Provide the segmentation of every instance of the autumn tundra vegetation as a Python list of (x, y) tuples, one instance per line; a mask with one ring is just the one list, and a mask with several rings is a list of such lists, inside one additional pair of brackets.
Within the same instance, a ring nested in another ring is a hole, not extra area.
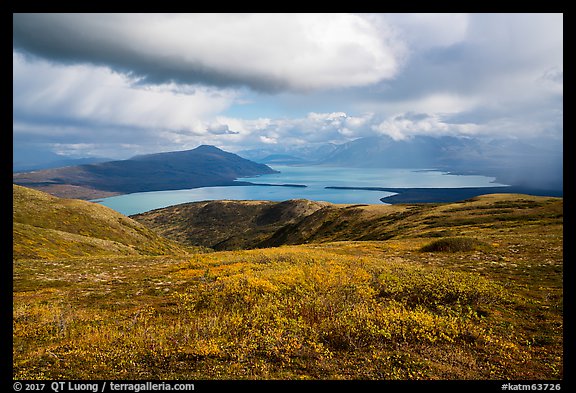
[[(100, 205), (84, 201), (57, 198), (35, 190), (13, 186), (13, 377), (19, 379), (542, 379), (563, 379), (563, 199), (515, 194), (484, 195), (456, 203), (348, 206), (327, 204), (309, 209), (290, 209), (301, 216), (290, 217), (282, 227), (271, 227), (269, 232), (243, 230), (221, 250), (193, 242), (182, 220), (169, 229), (156, 211), (154, 219), (128, 218)], [(219, 229), (238, 228), (233, 221)], [(245, 233), (258, 234), (253, 243)], [(199, 221), (194, 233), (203, 230)]]

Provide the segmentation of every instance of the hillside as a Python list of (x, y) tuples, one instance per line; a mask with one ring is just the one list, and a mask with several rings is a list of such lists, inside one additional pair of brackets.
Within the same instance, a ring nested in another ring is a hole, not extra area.
[[(174, 235), (186, 229), (186, 221), (199, 225), (192, 237), (214, 237), (215, 242), (236, 247), (275, 242), (304, 244), (246, 250), (187, 254), (136, 222), (93, 203), (62, 199), (14, 186), (14, 250), (34, 242), (33, 254), (22, 248), (13, 261), (13, 378), (20, 380), (88, 379), (157, 380), (255, 379), (488, 380), (532, 380), (561, 381), (564, 375), (563, 244), (563, 199), (510, 194), (486, 195), (458, 203), (354, 206), (321, 204), (304, 201), (238, 203), (228, 202), (183, 205), (174, 210), (153, 212)], [(86, 244), (78, 239), (101, 240), (106, 247), (77, 253)], [(193, 211), (206, 213), (198, 217), (178, 217)]]
[[(372, 205), (339, 205), (298, 200), (282, 202), (220, 201), (190, 203), (159, 209), (133, 216), (134, 219), (156, 230), (166, 237), (191, 245), (198, 245), (223, 250), (280, 246), (287, 244), (303, 244), (317, 242), (383, 240), (407, 237), (433, 237), (447, 234), (457, 235), (465, 231), (471, 225), (492, 226), (507, 222), (526, 223), (537, 221), (556, 222), (562, 214), (562, 199), (513, 194), (491, 194), (452, 204)], [(440, 232), (435, 228), (444, 226), (449, 227), (446, 233)]]
[(185, 244), (208, 247), (218, 250), (253, 248), (258, 247), (267, 242), (274, 233), (289, 225), (295, 225), (304, 218), (324, 208), (329, 208), (330, 204), (323, 202), (316, 202), (305, 200), (290, 200), (283, 202), (255, 201), (212, 201), (187, 203), (160, 209), (132, 216), (137, 221), (151, 228), (166, 237)]
[(258, 164), (212, 146), (200, 146), (193, 150), (137, 156), (128, 160), (112, 161), (86, 165), (74, 166), (13, 174), (14, 183), (47, 192), (56, 196), (89, 199), (127, 193), (194, 188), (198, 187), (231, 185), (238, 178), (273, 173), (272, 169), (263, 164)]
[(39, 191), (19, 186), (13, 185), (13, 259), (30, 258), (48, 259), (77, 256), (128, 255), (165, 255), (186, 253), (184, 248), (158, 235), (141, 224), (106, 207), (97, 204), (79, 200), (57, 198)]

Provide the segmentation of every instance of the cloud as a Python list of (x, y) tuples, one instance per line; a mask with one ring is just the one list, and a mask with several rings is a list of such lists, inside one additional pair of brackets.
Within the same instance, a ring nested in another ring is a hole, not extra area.
[(262, 118), (250, 120), (238, 118), (218, 117), (217, 124), (227, 124), (229, 128), (236, 130), (237, 134), (213, 140), (223, 146), (229, 146), (231, 150), (236, 151), (262, 145), (272, 145), (285, 146), (289, 145), (293, 147), (315, 144), (334, 143), (343, 143), (359, 137), (368, 136), (376, 134), (371, 127), (374, 123), (374, 114), (370, 113), (352, 116), (342, 112), (310, 112), (305, 117), (281, 118)]
[(43, 144), (63, 154), (92, 155), (99, 153), (115, 158), (154, 152), (192, 148), (200, 144), (212, 144), (234, 151), (262, 146), (303, 146), (327, 143), (340, 143), (367, 136), (386, 135), (402, 140), (417, 135), (443, 135), (563, 138), (563, 15), (559, 14), (136, 14), (14, 14), (13, 113), (14, 142)]
[[(385, 133), (383, 122), (399, 138), (417, 133), (436, 135), (442, 132), (451, 135), (462, 131), (463, 135), (473, 131), (477, 136), (530, 137), (538, 136), (561, 138), (562, 127), (563, 61), (563, 14), (474, 14), (449, 16), (433, 14), (424, 16), (411, 14), (407, 15), (374, 15), (374, 19), (384, 18), (396, 32), (397, 37), (405, 41), (408, 50), (405, 65), (397, 77), (382, 82), (371, 89), (357, 89), (355, 99), (357, 110), (373, 112), (382, 120), (378, 127)], [(397, 115), (412, 112), (427, 113), (432, 122), (412, 123), (398, 119)], [(462, 124), (474, 124), (477, 126), (462, 128)], [(447, 23), (451, 17), (455, 23)]]
[(554, 66), (544, 71), (544, 72), (537, 81), (542, 84), (543, 88), (554, 94), (563, 95), (563, 67), (559, 66)]
[(122, 73), (140, 78), (142, 83), (162, 84), (172, 82), (188, 84), (202, 84), (222, 87), (243, 85), (261, 91), (295, 90), (300, 91), (368, 85), (394, 76), (398, 71), (404, 47), (391, 34), (385, 36), (364, 18), (350, 14), (13, 14), (13, 44), (18, 50), (62, 63), (104, 65)]
[(393, 14), (372, 14), (366, 15), (367, 19), (372, 21), (373, 25), (380, 26), (384, 29), (393, 29), (396, 36), (407, 44), (410, 53), (441, 47), (449, 47), (458, 44), (466, 39), (471, 17), (469, 14), (455, 13), (444, 14), (440, 13), (395, 13)]
[(217, 135), (235, 135), (240, 133), (235, 131), (230, 130), (229, 126), (226, 124), (209, 124), (206, 128), (206, 129), (210, 134)]
[(206, 132), (221, 133), (218, 129), (210, 130), (202, 129), (201, 121), (229, 107), (237, 96), (233, 91), (204, 87), (176, 86), (172, 84), (149, 86), (135, 85), (134, 80), (103, 67), (93, 67), (82, 65), (57, 66), (43, 61), (30, 62), (20, 55), (16, 53), (13, 57), (13, 76), (14, 90), (13, 99), (15, 120), (21, 122), (28, 121), (54, 123), (90, 123), (94, 125), (141, 128), (161, 130), (165, 129), (199, 133)]
[(402, 113), (394, 116), (376, 125), (371, 128), (379, 134), (389, 136), (395, 140), (404, 140), (416, 135), (439, 136), (444, 136), (448, 135), (455, 136), (462, 136), (474, 134), (478, 132), (478, 126), (472, 123), (462, 124), (451, 124), (444, 121), (436, 114), (408, 113)]
[(263, 135), (259, 137), (259, 139), (260, 141), (265, 144), (277, 144), (278, 142), (277, 138), (272, 137)]
[[(401, 31), (398, 35), (409, 37), (410, 57), (406, 66), (398, 77), (386, 82), (389, 91), (397, 97), (415, 97), (443, 92), (462, 95), (476, 94), (501, 95), (518, 95), (519, 89), (532, 90), (526, 83), (533, 83), (534, 79), (545, 71), (563, 65), (563, 14), (471, 14), (462, 17), (465, 21), (465, 27), (453, 34), (453, 40), (424, 38), (424, 33), (429, 30), (426, 25), (406, 24), (403, 18), (394, 18), (396, 28)], [(429, 34), (434, 38), (441, 30), (436, 22), (435, 34)], [(438, 22), (443, 19), (431, 15), (431, 21)]]

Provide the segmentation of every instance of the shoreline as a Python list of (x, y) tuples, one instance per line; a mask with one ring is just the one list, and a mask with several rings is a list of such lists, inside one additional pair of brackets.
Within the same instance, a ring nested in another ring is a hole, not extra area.
[(329, 189), (365, 190), (395, 192), (395, 195), (384, 197), (380, 199), (383, 203), (395, 204), (406, 203), (435, 203), (456, 202), (471, 198), (485, 194), (523, 194), (537, 196), (563, 197), (563, 191), (559, 190), (552, 190), (538, 189), (516, 186), (503, 186), (501, 187), (472, 187), (450, 188), (411, 188), (365, 187), (325, 187)]
[(309, 187), (307, 185), (295, 184), (280, 184), (260, 183), (254, 183), (246, 182), (248, 183), (243, 185), (261, 186), (278, 187), (286, 187), (301, 188), (305, 188)]
[[(324, 189), (345, 190), (359, 190), (393, 192), (393, 195), (380, 198), (381, 202), (389, 204), (412, 203), (432, 203), (455, 202), (486, 194), (497, 194), (501, 193), (514, 194), (522, 194), (538, 196), (563, 197), (563, 190), (538, 189), (519, 186), (475, 187), (443, 188), (414, 188), (408, 187), (404, 188), (390, 187), (356, 187), (328, 186)], [(56, 184), (37, 186), (22, 183), (22, 185), (43, 191), (64, 198), (82, 199), (100, 203), (102, 199), (113, 196), (126, 195), (131, 193), (113, 192), (78, 186)], [(293, 188), (307, 188), (307, 185), (299, 184), (285, 184), (253, 183), (239, 180), (226, 184), (217, 184), (206, 186), (190, 187), (190, 189), (215, 187), (230, 186), (288, 187)], [(148, 190), (139, 192), (162, 191), (174, 191), (170, 190)]]

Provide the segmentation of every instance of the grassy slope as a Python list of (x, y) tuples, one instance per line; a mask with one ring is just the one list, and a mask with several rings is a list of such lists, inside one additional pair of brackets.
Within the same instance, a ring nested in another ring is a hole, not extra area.
[[(385, 226), (396, 235), (388, 240), (341, 241), (255, 250), (207, 253), (188, 256), (120, 256), (56, 258), (40, 266), (34, 259), (14, 260), (14, 377), (20, 379), (64, 378), (179, 379), (245, 378), (288, 379), (560, 379), (563, 375), (562, 243), (562, 200), (510, 195), (485, 196), (465, 203), (395, 207), (413, 215), (397, 216)], [(423, 252), (422, 247), (436, 240), (455, 236), (476, 238), (478, 246), (462, 252)], [(379, 207), (362, 207), (365, 218), (379, 219)]]
[(165, 236), (188, 245), (209, 247), (219, 250), (254, 248), (269, 240), (272, 235), (286, 226), (293, 226), (306, 217), (324, 208), (331, 208), (331, 204), (304, 200), (291, 200), (282, 202), (256, 201), (212, 201), (188, 203), (154, 210), (131, 217)]
[(52, 258), (76, 256), (115, 255), (161, 255), (185, 252), (183, 247), (161, 237), (141, 224), (106, 207), (91, 202), (69, 199), (61, 199), (36, 190), (13, 185), (13, 259), (30, 258)]
[(354, 240), (384, 240), (401, 237), (458, 235), (468, 225), (497, 226), (506, 221), (528, 222), (532, 221), (553, 220), (562, 213), (562, 199), (513, 194), (494, 194), (470, 199), (466, 203), (386, 205), (338, 205), (297, 200), (278, 203), (270, 202), (222, 201), (189, 203), (160, 209), (134, 216), (139, 221), (168, 237), (192, 245), (198, 245), (230, 250), (306, 243)]

